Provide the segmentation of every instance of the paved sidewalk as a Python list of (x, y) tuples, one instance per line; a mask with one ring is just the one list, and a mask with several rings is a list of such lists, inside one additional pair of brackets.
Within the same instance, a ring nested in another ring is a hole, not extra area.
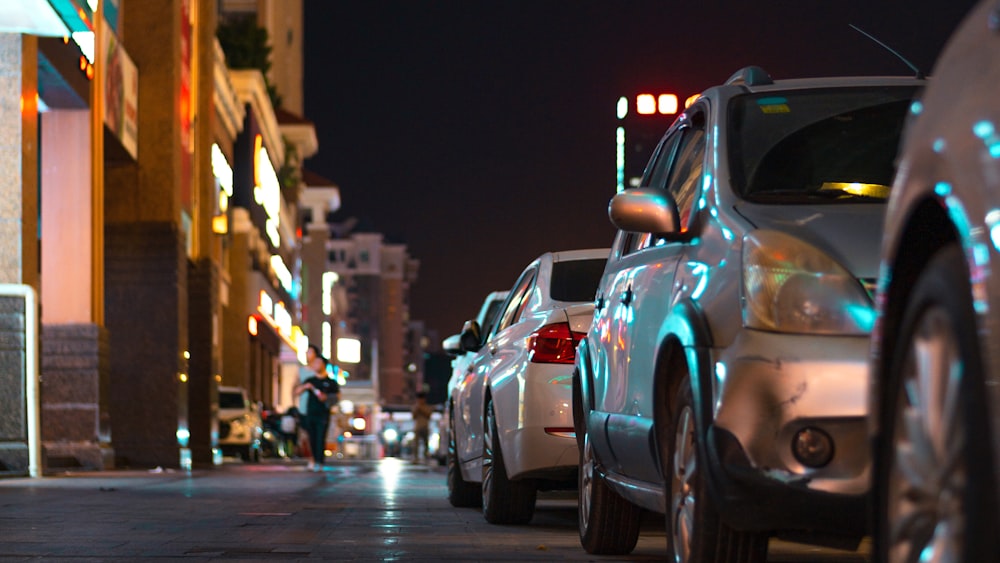
[[(650, 518), (635, 552), (627, 557), (598, 557), (585, 554), (577, 537), (575, 493), (543, 496), (531, 523), (523, 526), (494, 526), (485, 522), (479, 510), (452, 508), (446, 498), (444, 468), (394, 459), (375, 461), (334, 462), (325, 472), (308, 472), (302, 463), (277, 462), (226, 465), (217, 469), (193, 471), (114, 471), (82, 473), (36, 479), (0, 479), (0, 561), (134, 561), (146, 559), (200, 561), (232, 560), (259, 561), (659, 561), (665, 556), (665, 536), (660, 518)], [(777, 553), (771, 561), (814, 563), (863, 563), (865, 558), (849, 554), (832, 557), (806, 553), (790, 556)]]

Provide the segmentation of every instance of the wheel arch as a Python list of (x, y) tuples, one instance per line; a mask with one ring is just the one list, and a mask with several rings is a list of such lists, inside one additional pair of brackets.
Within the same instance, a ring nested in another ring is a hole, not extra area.
[(678, 304), (664, 324), (654, 366), (654, 421), (650, 447), (654, 449), (660, 475), (665, 478), (666, 459), (672, 423), (672, 399), (685, 374), (690, 374), (695, 405), (695, 415), (698, 433), (704, 435), (710, 422), (712, 394), (712, 377), (710, 350), (712, 341), (707, 322), (698, 304), (692, 301), (686, 301)]
[(584, 413), (593, 408), (593, 391), (592, 370), (589, 362), (588, 339), (584, 337), (579, 344), (577, 350), (577, 357), (575, 362), (572, 376), (573, 394), (573, 418), (575, 435), (578, 447), (583, 448), (583, 434), (586, 430), (586, 425)]
[[(874, 343), (872, 396), (871, 401), (872, 412), (881, 413), (885, 411), (886, 399), (885, 390), (895, 384), (888, 378), (892, 371), (892, 362), (896, 353), (897, 339), (902, 322), (903, 312), (919, 275), (936, 252), (949, 244), (963, 242), (943, 202), (929, 197), (913, 205), (896, 240), (897, 244), (880, 275), (886, 278), (879, 319), (878, 341)], [(881, 424), (880, 417), (872, 417), (873, 431), (876, 435)]]

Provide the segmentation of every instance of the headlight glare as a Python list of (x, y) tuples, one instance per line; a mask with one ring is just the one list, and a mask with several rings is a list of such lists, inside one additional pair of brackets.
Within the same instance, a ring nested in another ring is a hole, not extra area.
[(789, 235), (775, 231), (757, 231), (743, 238), (743, 320), (746, 327), (787, 333), (861, 335), (870, 333), (874, 317), (871, 301), (858, 280), (831, 258), (811, 245)]

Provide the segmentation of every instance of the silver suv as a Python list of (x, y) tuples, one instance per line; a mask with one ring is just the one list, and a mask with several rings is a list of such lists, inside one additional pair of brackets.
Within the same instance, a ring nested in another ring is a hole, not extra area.
[(874, 316), (871, 292), (876, 276), (883, 215), (903, 123), (921, 79), (860, 77), (774, 81), (758, 66), (736, 72), (725, 84), (706, 90), (669, 128), (648, 164), (640, 186), (617, 194), (609, 205), (610, 220), (619, 229), (596, 298), (595, 318), (576, 356), (574, 423), (581, 454), (579, 528), (582, 545), (591, 553), (629, 553), (638, 539), (641, 508), (665, 514), (671, 561), (757, 562), (766, 560), (768, 538), (776, 533), (792, 540), (855, 547), (866, 532), (865, 506), (870, 477), (865, 418), (868, 346)]

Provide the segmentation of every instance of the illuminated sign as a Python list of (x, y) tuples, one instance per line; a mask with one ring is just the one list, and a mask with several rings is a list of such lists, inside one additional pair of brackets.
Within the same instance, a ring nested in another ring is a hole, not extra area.
[(214, 177), (218, 180), (220, 189), (229, 197), (233, 197), (234, 189), (233, 170), (224, 154), (218, 144), (213, 143), (211, 147), (211, 164)]
[(279, 182), (266, 150), (263, 146), (262, 135), (256, 134), (254, 142), (254, 199), (264, 210), (267, 216), (265, 227), (265, 232), (272, 245), (276, 247), (280, 247), (280, 238), (278, 227), (280, 223), (280, 213), (281, 195)]
[(269, 294), (265, 291), (261, 290), (259, 294), (258, 309), (261, 313), (270, 316), (273, 310), (273, 301)]
[(283, 288), (289, 293), (293, 293), (293, 278), (291, 273), (285, 265), (281, 256), (277, 255), (272, 255), (270, 259), (270, 264)]
[(275, 305), (274, 312), (274, 320), (279, 333), (288, 337), (291, 333), (292, 323), (292, 319), (283, 302), (279, 302)]
[(337, 338), (337, 357), (338, 361), (346, 363), (359, 363), (361, 360), (361, 341), (355, 338), (345, 338)]
[(330, 322), (324, 321), (321, 328), (322, 332), (322, 353), (325, 357), (330, 358), (332, 350), (332, 327)]
[(339, 275), (335, 272), (324, 272), (322, 278), (322, 310), (325, 315), (331, 315), (333, 307), (332, 304), (332, 288), (339, 280)]
[[(258, 309), (263, 319), (273, 326), (280, 335), (290, 338), (292, 334), (292, 319), (284, 303), (280, 301), (276, 303), (265, 290), (261, 290), (259, 294)], [(295, 344), (290, 341), (290, 345)]]

